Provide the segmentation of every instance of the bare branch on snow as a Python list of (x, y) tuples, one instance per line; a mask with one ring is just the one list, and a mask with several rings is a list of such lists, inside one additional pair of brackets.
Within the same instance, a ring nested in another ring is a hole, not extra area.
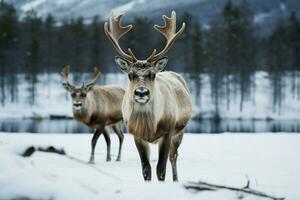
[(188, 182), (184, 187), (189, 190), (191, 189), (197, 191), (216, 191), (221, 189), (226, 190), (241, 192), (257, 196), (267, 198), (274, 200), (282, 200), (286, 199), (282, 197), (277, 197), (269, 195), (263, 192), (250, 188), (250, 182), (248, 179), (246, 186), (242, 188), (233, 187), (222, 185), (212, 184), (205, 182), (201, 181), (197, 182)]

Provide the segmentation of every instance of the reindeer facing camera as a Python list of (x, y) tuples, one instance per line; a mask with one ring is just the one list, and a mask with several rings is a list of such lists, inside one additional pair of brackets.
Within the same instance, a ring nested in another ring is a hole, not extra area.
[(167, 64), (168, 58), (164, 56), (178, 37), (181, 35), (185, 27), (184, 22), (178, 33), (176, 30), (176, 13), (173, 11), (170, 18), (164, 15), (163, 19), (166, 25), (162, 26), (155, 25), (154, 28), (164, 36), (167, 40), (166, 46), (158, 53), (155, 48), (151, 55), (145, 60), (140, 60), (135, 57), (130, 48), (126, 54), (119, 45), (119, 39), (125, 34), (132, 29), (132, 25), (121, 27), (121, 21), (122, 15), (110, 19), (110, 21), (105, 23), (104, 28), (106, 34), (112, 43), (119, 55), (114, 59), (122, 71), (128, 74), (129, 84), (125, 93), (122, 105), (122, 109), (124, 120), (129, 132), (133, 134), (136, 146), (140, 157), (142, 168), (142, 173), (145, 180), (151, 180), (151, 169), (149, 157), (149, 143), (159, 142), (159, 157), (156, 169), (157, 177), (161, 181), (165, 180), (167, 159), (169, 158), (172, 166), (173, 178), (174, 182), (178, 180), (177, 173), (177, 150), (181, 143), (183, 136), (183, 130), (191, 117), (192, 107), (191, 97), (184, 79), (177, 73), (169, 71), (162, 72)]
[(89, 163), (94, 163), (94, 153), (98, 138), (103, 133), (107, 146), (107, 152), (106, 161), (111, 161), (111, 156), (110, 149), (111, 143), (108, 128), (110, 125), (114, 131), (117, 135), (119, 140), (119, 148), (118, 155), (116, 160), (119, 161), (121, 160), (121, 153), (124, 136), (122, 130), (121, 132), (120, 124), (122, 117), (121, 107), (123, 98), (125, 91), (120, 87), (111, 85), (103, 86), (95, 85), (100, 75), (100, 71), (96, 68), (94, 68), (94, 76), (92, 81), (86, 84), (83, 83), (82, 86), (78, 87), (72, 84), (68, 81), (68, 77), (70, 72), (69, 66), (63, 68), (61, 74), (64, 80), (63, 87), (71, 94), (72, 102), (72, 106), (73, 116), (75, 120), (84, 124), (88, 127), (94, 130), (94, 134), (91, 143), (91, 153)]

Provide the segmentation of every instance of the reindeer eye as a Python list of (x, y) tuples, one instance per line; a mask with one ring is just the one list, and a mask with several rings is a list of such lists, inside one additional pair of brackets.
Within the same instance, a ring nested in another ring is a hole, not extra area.
[(75, 98), (76, 97), (76, 93), (71, 93), (71, 97)]
[(146, 77), (151, 80), (154, 80), (156, 75), (155, 73), (150, 72)]
[(136, 76), (132, 73), (130, 73), (129, 72), (128, 77), (130, 81), (134, 80)]
[(86, 97), (86, 93), (82, 93), (81, 92), (80, 97)]

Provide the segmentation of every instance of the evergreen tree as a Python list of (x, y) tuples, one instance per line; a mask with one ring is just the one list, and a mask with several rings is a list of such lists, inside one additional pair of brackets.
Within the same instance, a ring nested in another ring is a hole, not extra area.
[(88, 64), (87, 58), (88, 58), (87, 54), (88, 52), (87, 43), (88, 33), (87, 33), (83, 23), (83, 18), (81, 17), (72, 22), (71, 20), (70, 29), (70, 36), (71, 40), (70, 47), (69, 51), (71, 51), (72, 65), (72, 69), (76, 70), (78, 72), (83, 72), (85, 68), (88, 68), (87, 64)]
[(288, 39), (287, 43), (288, 47), (288, 53), (289, 51), (288, 58), (288, 69), (291, 70), (292, 75), (291, 80), (292, 78), (292, 92), (294, 97), (298, 97), (299, 100), (300, 98), (300, 82), (298, 76), (299, 78), (300, 64), (300, 24), (298, 20), (295, 12), (292, 12), (289, 18), (287, 29)]
[(268, 69), (272, 83), (273, 87), (273, 111), (276, 112), (280, 113), (280, 109), (282, 104), (283, 88), (282, 77), (287, 61), (288, 56), (287, 53), (287, 42), (286, 38), (287, 34), (283, 23), (281, 22), (273, 33), (270, 37), (268, 41), (269, 42), (268, 47)]
[(192, 52), (193, 56), (192, 63), (193, 64), (189, 65), (188, 72), (190, 73), (190, 77), (193, 81), (194, 80), (196, 91), (196, 102), (200, 107), (201, 94), (201, 90), (202, 86), (201, 81), (201, 76), (204, 72), (204, 66), (203, 45), (203, 39), (201, 27), (199, 23), (195, 21), (194, 26), (194, 31), (191, 35), (192, 45)]
[(104, 66), (102, 64), (100, 59), (101, 57), (101, 39), (102, 27), (104, 27), (100, 25), (102, 25), (99, 21), (99, 17), (97, 16), (93, 18), (93, 21), (91, 25), (90, 24), (91, 34), (90, 44), (91, 50), (91, 56), (90, 54), (91, 60), (91, 65), (94, 66), (98, 66), (98, 68), (101, 64), (101, 71), (108, 71), (103, 69)]
[[(225, 49), (225, 61), (224, 65), (226, 81), (225, 85), (226, 97), (226, 106), (228, 110), (230, 109), (231, 89), (231, 87), (233, 84), (234, 79), (232, 77), (236, 78), (237, 71), (238, 70), (236, 64), (236, 59), (238, 56), (238, 51), (240, 48), (238, 39), (239, 31), (240, 31), (238, 22), (240, 18), (240, 10), (229, 1), (228, 1), (224, 7), (223, 11), (224, 25), (224, 31), (225, 43), (223, 48)], [(237, 91), (237, 87), (233, 91)]]
[(17, 80), (15, 76), (15, 72), (16, 70), (14, 66), (13, 57), (13, 48), (16, 44), (17, 30), (18, 23), (17, 22), (17, 14), (15, 9), (12, 5), (8, 4), (3, 1), (0, 1), (0, 57), (0, 80), (1, 96), (0, 100), (2, 105), (4, 106), (6, 93), (5, 92), (5, 78), (7, 73), (10, 73), (10, 84), (12, 97), (11, 101), (14, 101), (15, 93), (15, 88)]
[(220, 22), (220, 20), (217, 20), (213, 22), (212, 23), (209, 31), (206, 32), (206, 38), (205, 47), (206, 51), (205, 55), (206, 59), (206, 66), (208, 67), (209, 71), (211, 91), (211, 95), (215, 106), (215, 119), (218, 120), (220, 119), (220, 97), (223, 83), (223, 79), (225, 72), (224, 67), (225, 57), (225, 53), (224, 44), (225, 42), (223, 34), (224, 34), (224, 28)]
[[(187, 71), (185, 70), (190, 68), (188, 67), (193, 64), (192, 61), (193, 57), (192, 48), (192, 42), (191, 37), (192, 39), (193, 23), (193, 19), (192, 15), (186, 12), (180, 17), (180, 18), (178, 22), (177, 23), (178, 29), (179, 29), (184, 21), (186, 24), (185, 30), (179, 38), (175, 45), (175, 48), (177, 45), (177, 49), (173, 48), (172, 52), (176, 52), (175, 56), (178, 61), (177, 61), (176, 65), (180, 66), (183, 70), (183, 71)], [(175, 69), (173, 70), (177, 70), (179, 69)]]
[[(256, 63), (255, 46), (255, 39), (253, 31), (253, 15), (249, 9), (248, 3), (244, 0), (240, 6), (235, 6), (229, 1), (225, 6), (223, 12), (224, 21), (225, 29), (225, 54), (226, 60), (225, 64), (227, 79), (226, 83), (227, 107), (229, 110), (230, 101), (229, 103), (231, 93), (230, 86), (234, 83), (234, 91), (238, 91), (236, 87), (238, 84), (240, 87), (240, 110), (243, 111), (243, 103), (245, 99), (249, 97), (249, 92), (251, 80), (251, 76), (254, 72)], [(233, 75), (234, 79), (229, 79), (230, 75)]]
[(35, 103), (36, 91), (37, 75), (40, 70), (41, 66), (40, 67), (41, 55), (41, 44), (42, 24), (42, 20), (37, 16), (36, 12), (32, 11), (30, 11), (25, 18), (24, 23), (24, 28), (27, 34), (28, 39), (27, 37), (28, 42), (27, 46), (25, 62), (26, 71), (28, 74), (28, 79), (30, 83), (30, 89), (29, 87), (30, 94), (30, 98), (29, 102), (32, 106)]
[(123, 40), (124, 42), (122, 43), (125, 49), (132, 48), (133, 52), (138, 59), (144, 59), (148, 56), (149, 56), (152, 50), (158, 47), (154, 47), (153, 42), (153, 37), (149, 36), (153, 33), (153, 22), (147, 18), (143, 17), (135, 17), (132, 23), (133, 25), (134, 23), (134, 31), (130, 31)]
[(44, 67), (43, 67), (45, 71), (49, 73), (50, 72), (55, 70), (54, 66), (57, 64), (57, 61), (54, 53), (56, 49), (55, 42), (56, 32), (55, 26), (55, 22), (54, 18), (50, 13), (46, 18), (43, 24), (43, 29), (41, 49), (42, 62)]
[(195, 74), (203, 73), (204, 68), (204, 64), (203, 47), (203, 39), (201, 27), (199, 23), (195, 21), (194, 26), (194, 32), (191, 34), (193, 59), (192, 60), (192, 65), (188, 65), (192, 67), (190, 67), (188, 68), (190, 73)]

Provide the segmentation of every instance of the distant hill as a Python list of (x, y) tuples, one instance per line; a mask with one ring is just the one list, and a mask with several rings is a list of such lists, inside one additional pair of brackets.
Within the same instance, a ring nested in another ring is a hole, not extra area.
[[(92, 18), (93, 16), (98, 15), (102, 18), (105, 19), (113, 13), (127, 12), (127, 20), (135, 16), (145, 16), (156, 19), (160, 17), (162, 13), (170, 13), (171, 10), (176, 10), (179, 15), (185, 12), (189, 12), (203, 24), (209, 24), (214, 17), (221, 12), (223, 7), (227, 0), (112, 0), (48, 0), (6, 0), (6, 2), (12, 2), (21, 12), (21, 16), (27, 11), (32, 9), (36, 10), (39, 15), (45, 16), (49, 13), (55, 16), (58, 21), (68, 18), (82, 16), (88, 23)], [(296, 12), (298, 17), (300, 17), (300, 0), (247, 0), (248, 3), (255, 15), (254, 21), (258, 26), (261, 33), (269, 33), (280, 18), (287, 18), (292, 11)], [(232, 0), (233, 4), (239, 4), (244, 0)]]

